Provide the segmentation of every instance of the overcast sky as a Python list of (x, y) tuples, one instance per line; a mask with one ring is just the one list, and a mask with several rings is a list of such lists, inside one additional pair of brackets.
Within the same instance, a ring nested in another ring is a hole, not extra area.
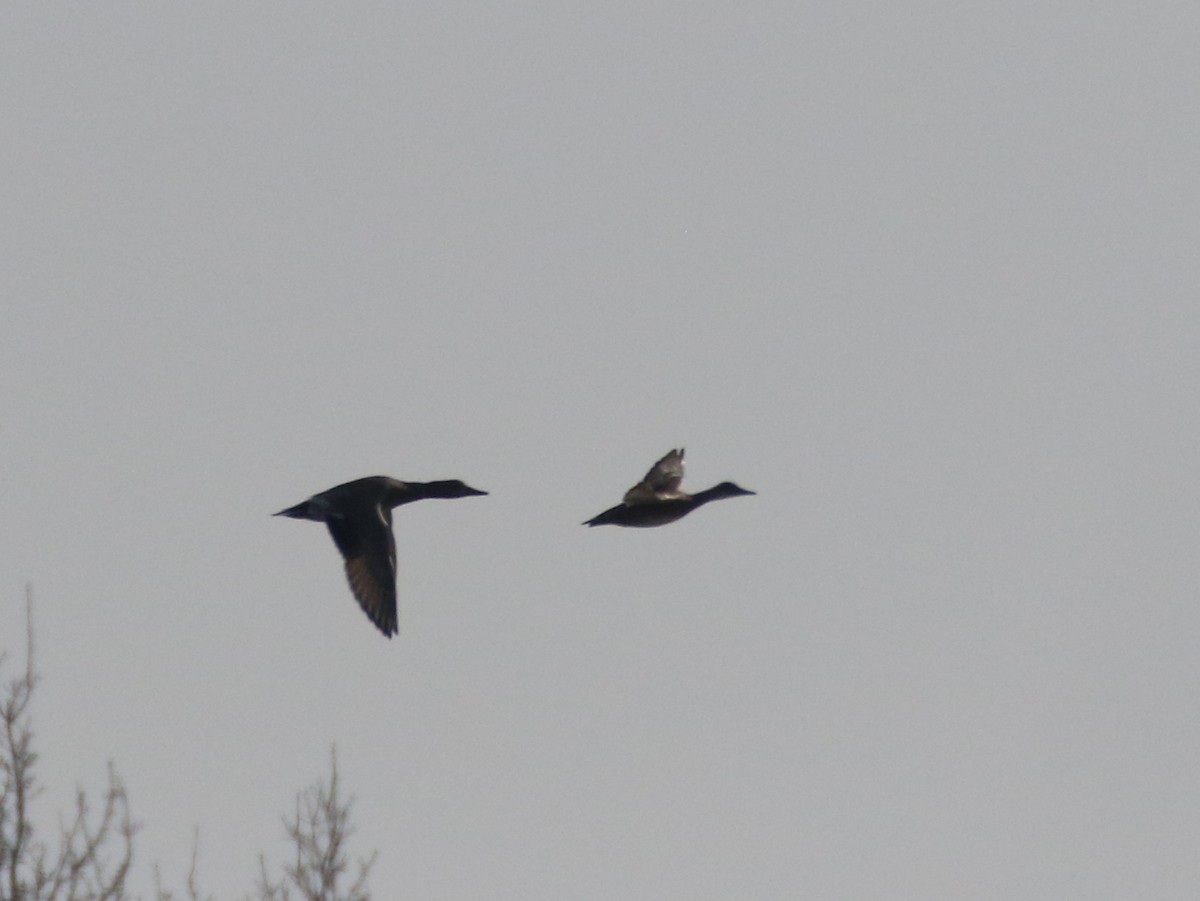
[[(225, 900), (251, 888), (259, 852), (285, 857), (279, 816), (338, 750), (344, 787), (356, 795), (357, 851), (380, 850), (372, 883), (376, 899), (1194, 899), (1200, 886), (1200, 606), (1197, 595), (1200, 285), (1200, 12), (1192, 2), (780, 3), (26, 4), (0, 11), (0, 309), (0, 647), (22, 650), (25, 583), (35, 586), (42, 828), (116, 762), (139, 822), (137, 889), (146, 892), (153, 860), (179, 886), (198, 824), (202, 884)], [(461, 478), (491, 495), (397, 510), (401, 634), (387, 642), (356, 607), (325, 529), (269, 515), (331, 485), (375, 472), (409, 480)], [(683, 445), (692, 490), (729, 478), (759, 493), (714, 504), (660, 530), (583, 529), (670, 448)]]

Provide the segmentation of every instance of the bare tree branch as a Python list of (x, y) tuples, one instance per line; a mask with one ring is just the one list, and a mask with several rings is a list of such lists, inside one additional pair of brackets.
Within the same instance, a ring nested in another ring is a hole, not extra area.
[[(187, 901), (213, 901), (212, 895), (204, 896), (200, 889), (197, 876), (199, 852), (199, 827), (195, 827), (193, 835), (192, 852), (189, 870), (185, 886)], [(154, 867), (155, 896), (154, 901), (174, 901), (175, 895), (163, 887), (160, 869), (157, 862)]]
[[(34, 652), (32, 617), (32, 586), (26, 585), (27, 624), (26, 645), (26, 664), (24, 674), (8, 683), (0, 710), (0, 773), (3, 777), (3, 785), (0, 789), (0, 883), (6, 884), (11, 901), (25, 901), (25, 884), (21, 874), (34, 837), (29, 816), (29, 804), (38, 792), (33, 773), (37, 757), (33, 751), (28, 709), (37, 681), (33, 664)], [(0, 655), (0, 665), (6, 660), (7, 655)]]
[[(35, 836), (30, 802), (41, 792), (33, 770), (37, 760), (29, 708), (38, 680), (34, 664), (33, 587), (26, 586), (26, 664), (24, 674), (8, 683), (0, 708), (0, 774), (4, 775), (0, 796), (0, 885), (7, 889), (8, 901), (126, 901), (125, 884), (131, 866), (136, 828), (130, 818), (126, 791), (111, 762), (108, 768), (108, 784), (99, 816), (92, 817), (84, 790), (77, 790), (75, 813), (69, 825), (60, 824), (57, 852), (53, 852)], [(7, 659), (0, 654), (0, 666)]]
[(345, 845), (354, 831), (349, 822), (354, 799), (340, 800), (336, 751), (335, 747), (331, 752), (331, 769), (328, 784), (322, 780), (297, 796), (294, 816), (283, 820), (284, 828), (295, 849), (295, 863), (283, 868), (285, 878), (273, 883), (268, 875), (265, 860), (260, 857), (260, 878), (257, 895), (260, 901), (290, 901), (293, 886), (305, 901), (371, 901), (365, 885), (377, 855), (356, 861), (356, 878), (346, 889), (341, 888), (349, 866)]
[[(34, 660), (33, 592), (26, 586), (27, 623), (25, 668), (21, 675), (3, 684), (0, 702), (0, 901), (132, 901), (127, 888), (138, 826), (131, 819), (126, 788), (111, 761), (107, 768), (108, 783), (95, 810), (83, 789), (77, 789), (72, 815), (59, 821), (57, 841), (52, 848), (36, 835), (31, 807), (41, 790), (37, 779), (30, 706), (38, 681)], [(355, 860), (352, 873), (346, 845), (354, 830), (351, 825), (352, 799), (341, 798), (336, 749), (332, 748), (329, 781), (321, 780), (296, 796), (294, 815), (283, 817), (284, 830), (295, 851), (294, 863), (282, 867), (282, 876), (277, 883), (270, 878), (265, 857), (260, 857), (256, 900), (265, 901), (371, 901), (365, 884), (377, 855)], [(185, 887), (186, 901), (213, 901), (202, 893), (198, 885), (199, 833), (195, 833), (190, 867)], [(174, 901), (175, 895), (164, 888), (157, 865), (154, 870), (155, 901)], [(0, 673), (9, 657), (0, 650)]]

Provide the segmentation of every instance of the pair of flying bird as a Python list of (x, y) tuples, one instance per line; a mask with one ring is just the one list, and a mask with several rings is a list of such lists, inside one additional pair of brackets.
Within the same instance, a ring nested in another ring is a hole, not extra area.
[[(396, 557), (391, 510), (397, 506), (428, 498), (456, 498), (488, 494), (456, 480), (425, 482), (403, 482), (384, 476), (372, 476), (341, 484), (274, 515), (325, 522), (344, 561), (346, 574), (352, 592), (367, 616), (384, 635), (389, 638), (397, 632)], [(708, 501), (755, 493), (727, 481), (692, 495), (679, 490), (684, 475), (683, 448), (670, 451), (652, 467), (643, 479), (626, 493), (621, 503), (583, 523), (589, 526), (609, 524), (634, 527), (654, 527), (674, 522)]]

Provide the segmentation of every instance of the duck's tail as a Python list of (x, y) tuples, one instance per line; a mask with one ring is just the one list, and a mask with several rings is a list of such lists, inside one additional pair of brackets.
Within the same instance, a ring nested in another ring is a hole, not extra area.
[(584, 525), (592, 527), (608, 524), (619, 524), (619, 521), (615, 514), (622, 509), (623, 504), (613, 507), (582, 523)]
[(305, 519), (319, 521), (324, 521), (325, 516), (310, 499), (275, 513), (274, 516), (285, 516), (290, 518)]

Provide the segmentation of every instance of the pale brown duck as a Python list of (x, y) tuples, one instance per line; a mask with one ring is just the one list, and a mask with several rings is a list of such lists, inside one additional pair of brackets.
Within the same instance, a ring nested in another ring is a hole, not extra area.
[(684, 474), (684, 448), (671, 450), (653, 466), (642, 480), (627, 491), (621, 504), (605, 511), (582, 524), (590, 526), (609, 524), (631, 527), (653, 527), (671, 523), (710, 501), (756, 493), (727, 481), (695, 494), (688, 494), (679, 490)]

